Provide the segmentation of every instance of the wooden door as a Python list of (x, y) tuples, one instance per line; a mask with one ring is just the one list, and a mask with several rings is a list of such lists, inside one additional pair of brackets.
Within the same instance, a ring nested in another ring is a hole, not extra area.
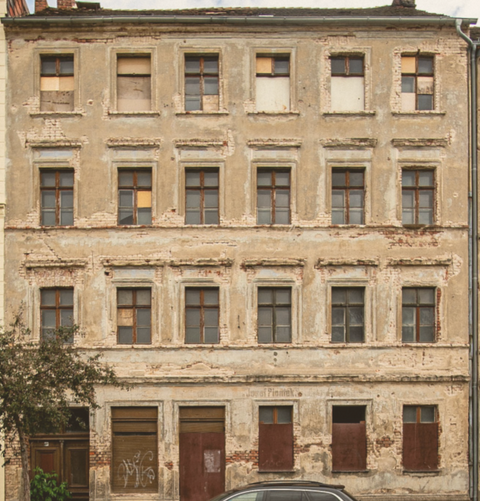
[(224, 407), (188, 407), (180, 409), (180, 501), (206, 501), (225, 491), (225, 450)]

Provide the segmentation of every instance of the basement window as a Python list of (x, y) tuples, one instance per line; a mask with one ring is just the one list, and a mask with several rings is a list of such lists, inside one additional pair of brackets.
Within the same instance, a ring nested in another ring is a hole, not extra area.
[(218, 55), (199, 56), (195, 55), (185, 55), (185, 111), (195, 111), (214, 112), (219, 110), (219, 59)]
[(196, 288), (190, 287), (185, 289), (185, 314), (186, 318), (185, 323), (185, 344), (215, 344), (219, 342), (219, 289), (215, 287)]
[(290, 55), (256, 55), (256, 110), (262, 112), (285, 112), (290, 110)]
[(351, 111), (363, 111), (365, 108), (365, 92), (364, 69), (364, 56), (335, 56), (330, 58), (331, 66), (331, 106), (333, 112)]
[(118, 174), (118, 225), (150, 225), (152, 222), (152, 176), (151, 169), (119, 169)]
[(74, 59), (73, 55), (65, 55), (63, 56), (41, 56), (40, 96), (40, 110), (50, 112), (67, 112), (74, 111)]
[[(40, 290), (41, 302), (40, 300), (41, 320), (41, 338), (45, 340), (50, 339), (55, 335), (55, 331), (62, 327), (69, 327), (73, 326), (74, 320), (73, 316), (74, 312), (73, 308), (74, 292), (74, 288), (49, 288)], [(73, 336), (65, 342), (73, 343)]]
[(436, 471), (438, 468), (438, 447), (439, 443), (438, 439), (439, 429), (437, 415), (437, 410), (435, 406), (406, 405), (403, 409), (403, 465), (405, 470), (416, 471)]
[(431, 56), (420, 56), (422, 55), (408, 56), (406, 55), (401, 57), (401, 66), (402, 80), (401, 84), (402, 100), (402, 111), (413, 111), (417, 110), (424, 111), (429, 111), (434, 109), (434, 58)]
[(118, 344), (151, 344), (151, 288), (119, 288), (117, 291), (117, 327), (118, 333), (117, 338)]
[(139, 55), (137, 56), (117, 56), (117, 110), (122, 112), (151, 111), (151, 56)]
[(431, 343), (435, 341), (435, 311), (436, 307), (435, 294), (435, 288), (402, 288), (402, 341), (405, 343)]
[(292, 470), (294, 465), (293, 444), (293, 422), (292, 418), (293, 410), (292, 406), (259, 406), (259, 458), (258, 460), (259, 470), (263, 472), (288, 471)]
[(366, 410), (366, 406), (332, 406), (332, 471), (366, 471), (367, 450), (366, 429), (366, 419), (365, 421)]
[(112, 451), (111, 472), (112, 492), (119, 493), (158, 493), (158, 452), (157, 447), (158, 409), (154, 407), (112, 407)]

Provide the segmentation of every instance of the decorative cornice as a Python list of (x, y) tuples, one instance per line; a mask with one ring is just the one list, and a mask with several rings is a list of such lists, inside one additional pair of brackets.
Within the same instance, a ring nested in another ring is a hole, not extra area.
[(138, 259), (134, 258), (116, 259), (105, 258), (101, 260), (103, 267), (160, 267), (165, 266), (166, 262), (164, 259), (159, 259), (155, 258), (151, 259), (145, 258)]
[(315, 265), (316, 268), (332, 267), (345, 266), (372, 266), (374, 267), (379, 266), (379, 260), (371, 259), (341, 259), (343, 258), (335, 259), (326, 259), (320, 258)]
[(24, 267), (27, 269), (50, 268), (81, 268), (87, 266), (87, 260), (83, 259), (69, 259), (57, 260), (49, 258), (50, 259), (42, 259), (32, 260), (28, 259), (24, 261)]
[(233, 266), (233, 260), (228, 258), (201, 258), (197, 259), (193, 259), (173, 260), (169, 261), (168, 265), (172, 267), (209, 267), (224, 266), (229, 267)]
[(44, 139), (46, 140), (39, 140), (33, 141), (28, 139), (25, 144), (31, 148), (81, 148), (84, 144), (80, 141), (76, 140), (60, 139), (50, 140)]
[(387, 259), (387, 266), (442, 266), (446, 267), (453, 264), (453, 259), (451, 258), (406, 258), (402, 259)]
[(302, 139), (291, 138), (277, 139), (267, 138), (269, 139), (261, 139), (251, 140), (247, 141), (247, 145), (251, 148), (261, 149), (278, 148), (300, 148), (302, 144)]
[(301, 267), (305, 266), (306, 260), (304, 259), (286, 258), (288, 259), (276, 258), (267, 258), (263, 259), (249, 259), (242, 262), (242, 268), (257, 267)]
[(449, 143), (448, 139), (440, 138), (395, 138), (391, 140), (394, 147), (447, 147)]
[(143, 147), (156, 148), (160, 146), (162, 140), (159, 138), (109, 138), (106, 143), (108, 148), (131, 147)]
[(328, 138), (326, 139), (321, 139), (320, 141), (322, 145), (326, 148), (374, 148), (377, 144), (377, 139), (371, 138)]
[(173, 141), (176, 148), (182, 149), (191, 148), (220, 148), (228, 145), (228, 142), (223, 140), (209, 139), (202, 139), (195, 138), (191, 139), (179, 139)]

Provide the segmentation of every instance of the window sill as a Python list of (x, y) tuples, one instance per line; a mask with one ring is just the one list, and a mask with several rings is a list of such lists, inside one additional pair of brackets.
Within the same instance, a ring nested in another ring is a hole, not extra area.
[(421, 230), (428, 229), (432, 230), (436, 229), (437, 225), (433, 224), (429, 225), (425, 224), (403, 224), (402, 227), (407, 230)]
[(402, 473), (404, 475), (425, 476), (437, 476), (442, 472), (439, 470), (430, 470), (426, 471), (416, 470), (408, 470), (404, 469)]
[(299, 116), (300, 112), (295, 110), (292, 110), (288, 111), (260, 111), (248, 112), (247, 115), (254, 116)]
[(40, 111), (30, 112), (30, 116), (33, 117), (67, 117), (84, 116), (86, 115), (85, 111), (81, 110), (76, 110), (72, 111)]
[(221, 110), (217, 111), (209, 111), (195, 110), (191, 110), (193, 111), (188, 111), (176, 112), (175, 114), (178, 116), (218, 116), (229, 115), (228, 111)]
[(270, 473), (296, 473), (296, 471), (295, 469), (289, 470), (260, 470), (260, 469), (256, 471), (259, 473), (267, 474)]
[(129, 229), (131, 229), (129, 228), (135, 229), (152, 228), (153, 226), (152, 224), (148, 225), (137, 225), (133, 224), (129, 225), (121, 225), (120, 224), (116, 225), (116, 228)]
[(370, 470), (332, 470), (332, 473), (335, 474), (369, 474), (370, 472)]
[(153, 117), (158, 116), (162, 113), (159, 111), (155, 111), (151, 110), (147, 111), (121, 111), (109, 110), (108, 113), (109, 116), (142, 116)]
[(40, 225), (40, 229), (44, 230), (53, 229), (68, 229), (75, 228), (75, 225)]
[(392, 115), (395, 116), (404, 116), (408, 117), (419, 116), (442, 116), (446, 115), (446, 111), (426, 110), (416, 110), (414, 111), (392, 111)]
[(362, 111), (334, 111), (324, 112), (323, 115), (326, 116), (357, 116), (361, 117), (366, 116), (375, 116), (377, 112), (373, 111), (369, 111), (366, 110)]

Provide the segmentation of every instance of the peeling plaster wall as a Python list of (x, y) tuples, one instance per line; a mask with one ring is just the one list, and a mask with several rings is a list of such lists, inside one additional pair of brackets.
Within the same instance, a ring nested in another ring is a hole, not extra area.
[[(344, 484), (361, 499), (468, 500), (468, 112), (466, 48), (452, 28), (399, 30), (378, 28), (315, 28), (152, 26), (148, 27), (102, 28), (8, 30), (10, 85), (8, 89), (6, 256), (6, 281), (10, 292), (6, 315), (10, 319), (23, 303), (33, 338), (40, 337), (39, 291), (43, 287), (75, 287), (75, 319), (84, 334), (76, 342), (88, 352), (100, 351), (134, 387), (130, 393), (101, 389), (91, 434), (90, 499), (104, 501), (118, 498), (110, 492), (111, 429), (110, 406), (140, 402), (159, 406), (159, 495), (151, 499), (178, 500), (179, 494), (178, 408), (181, 404), (226, 406), (226, 488), (279, 476), (258, 473), (258, 405), (293, 405), (295, 472), (284, 476)], [(440, 425), (439, 472), (406, 474), (402, 465), (402, 405), (437, 405)], [(331, 473), (331, 406), (336, 405), (366, 405), (368, 473)], [(182, 104), (183, 80), (181, 61), (185, 53), (200, 53), (206, 49), (221, 53), (219, 113), (184, 113)], [(133, 49), (152, 55), (152, 112), (121, 114), (115, 107), (115, 54)], [(275, 49), (291, 54), (290, 110), (284, 113), (255, 113), (253, 54)], [(153, 326), (151, 347), (116, 345), (116, 286), (147, 283), (152, 289)], [(153, 169), (152, 227), (117, 228), (117, 167), (142, 165)], [(220, 290), (220, 341), (218, 345), (184, 345), (184, 287), (193, 284), (216, 284)], [(75, 112), (47, 113), (39, 111), (39, 55), (50, 52), (75, 54)], [(39, 169), (53, 165), (75, 169), (74, 228), (41, 228), (40, 223)], [(217, 166), (220, 174), (220, 227), (185, 226), (184, 169), (192, 166)], [(256, 226), (255, 192), (256, 170), (260, 165), (290, 168), (292, 225), (265, 227)], [(401, 168), (421, 165), (436, 169), (435, 227), (404, 229), (401, 223)], [(292, 287), (292, 344), (257, 345), (256, 288), (267, 283)], [(435, 55), (435, 111), (403, 114), (400, 109), (400, 56), (417, 50)], [(407, 286), (426, 286), (437, 288), (437, 343), (405, 345), (401, 341), (401, 289)], [(332, 113), (330, 94), (330, 55), (341, 52), (365, 54), (365, 110), (357, 113)], [(331, 226), (331, 168), (348, 166), (365, 168), (365, 226)], [(365, 286), (365, 344), (331, 344), (331, 286)], [(9, 466), (8, 501), (18, 499), (18, 463)]]

